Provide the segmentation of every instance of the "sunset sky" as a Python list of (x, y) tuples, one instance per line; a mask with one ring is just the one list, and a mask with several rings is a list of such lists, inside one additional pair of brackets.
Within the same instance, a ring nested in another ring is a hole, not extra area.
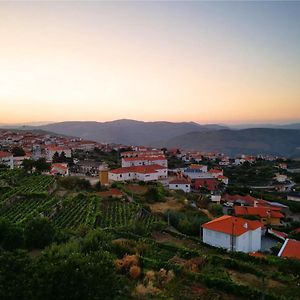
[(178, 121), (192, 121), (203, 123), (300, 122), (300, 2), (138, 2), (32, 2), (0, 2), (0, 123), (10, 123), (40, 121), (88, 120), (103, 121), (124, 118), (149, 121), (159, 120)]

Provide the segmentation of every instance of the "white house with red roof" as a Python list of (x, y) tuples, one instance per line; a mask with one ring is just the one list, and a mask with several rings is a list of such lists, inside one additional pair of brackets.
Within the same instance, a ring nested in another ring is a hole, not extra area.
[(298, 259), (300, 260), (300, 241), (299, 241), (292, 239), (286, 239), (280, 250), (278, 254), (279, 257), (287, 258)]
[(163, 166), (167, 168), (168, 165), (166, 157), (163, 155), (158, 155), (156, 156), (148, 156), (130, 157), (126, 157), (122, 158), (122, 167), (145, 166), (146, 165), (159, 165)]
[(219, 176), (223, 176), (223, 170), (215, 169), (210, 169), (208, 172), (213, 176), (211, 177), (218, 178)]
[(169, 189), (174, 190), (181, 190), (187, 193), (189, 193), (191, 190), (191, 185), (190, 181), (184, 178), (178, 178), (169, 182)]
[(213, 220), (202, 225), (202, 237), (204, 243), (217, 247), (222, 248), (233, 251), (239, 251), (247, 253), (261, 250), (261, 229), (263, 225), (260, 221), (253, 221), (242, 218), (235, 217), (226, 215)]
[(140, 166), (124, 167), (108, 171), (108, 177), (110, 181), (131, 181), (135, 180), (140, 181), (158, 181), (156, 180), (167, 178), (168, 174), (168, 171), (166, 167), (159, 165), (143, 165), (145, 166)]
[(219, 175), (217, 178), (217, 179), (226, 185), (228, 185), (229, 181), (228, 177), (227, 177), (223, 175)]
[(14, 165), (13, 164), (13, 157), (12, 153), (11, 153), (4, 151), (0, 151), (0, 164), (2, 164), (9, 167), (11, 169), (13, 169)]
[(71, 149), (64, 147), (53, 145), (47, 145), (45, 148), (45, 152), (47, 161), (52, 161), (53, 157), (56, 152), (57, 152), (60, 156), (62, 152), (64, 152), (66, 157), (71, 157), (72, 153), (71, 154)]
[(51, 166), (50, 174), (52, 175), (56, 175), (67, 176), (69, 175), (69, 170), (67, 164), (63, 163), (53, 163)]

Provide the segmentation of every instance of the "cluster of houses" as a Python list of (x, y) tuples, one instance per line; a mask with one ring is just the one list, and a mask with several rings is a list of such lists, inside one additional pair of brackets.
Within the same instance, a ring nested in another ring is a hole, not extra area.
[[(265, 230), (263, 223), (257, 220), (251, 220), (234, 216), (225, 215), (202, 225), (202, 238), (203, 242), (212, 246), (225, 249), (229, 251), (237, 251), (254, 254), (262, 250), (262, 236)], [(287, 258), (300, 259), (300, 241), (287, 238), (287, 234), (282, 234), (274, 229), (269, 231), (279, 238), (285, 240), (278, 254), (279, 257)]]
[[(72, 151), (79, 150), (88, 151), (97, 147), (108, 151), (112, 150), (106, 148), (110, 147), (106, 144), (102, 144), (91, 141), (86, 141), (81, 139), (55, 135), (45, 134), (38, 132), (15, 131), (0, 129), (0, 145), (6, 151), (0, 151), (0, 163), (5, 165), (12, 169), (21, 167), (24, 160), (28, 159), (37, 160), (41, 158), (45, 158), (47, 162), (52, 163), (54, 155), (62, 155), (62, 152), (66, 158), (71, 158), (72, 154)], [(53, 163), (51, 166), (51, 174), (69, 175), (67, 164)], [(12, 151), (15, 147), (19, 147), (23, 149), (26, 154), (22, 156), (13, 156)]]
[(285, 216), (289, 211), (288, 207), (279, 203), (266, 201), (262, 199), (258, 199), (249, 195), (245, 196), (224, 194), (219, 203), (223, 205), (225, 215), (219, 218), (213, 220), (202, 225), (202, 238), (203, 242), (213, 246), (226, 249), (230, 251), (239, 251), (249, 253), (266, 250), (262, 248), (262, 237), (266, 235), (270, 236), (278, 241), (284, 242), (278, 256), (283, 257), (290, 257), (300, 259), (300, 242), (289, 238), (287, 234), (272, 228), (274, 226), (278, 227), (283, 225), (283, 220)]

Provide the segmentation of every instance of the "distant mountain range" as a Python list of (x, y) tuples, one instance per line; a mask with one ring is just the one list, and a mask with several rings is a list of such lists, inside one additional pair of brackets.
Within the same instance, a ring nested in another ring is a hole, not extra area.
[[(146, 122), (123, 119), (109, 122), (82, 122), (78, 121), (54, 123), (40, 126), (23, 126), (18, 128), (27, 130), (40, 129), (49, 132), (70, 136), (75, 136), (94, 141), (130, 145), (140, 145), (160, 147), (176, 147), (187, 149), (222, 152), (231, 155), (235, 155), (244, 153), (251, 154), (270, 154), (292, 157), (300, 157), (300, 123), (285, 125), (275, 125), (280, 128), (256, 128), (240, 129), (213, 124), (202, 125), (192, 122), (180, 122), (176, 123), (168, 122)], [(265, 126), (274, 126), (270, 124)]]
[(126, 145), (151, 145), (155, 142), (162, 140), (167, 140), (171, 138), (191, 132), (225, 129), (227, 127), (212, 124), (208, 125), (201, 125), (191, 122), (182, 122), (178, 123), (166, 122), (145, 122), (123, 119), (109, 122), (63, 122), (40, 126), (38, 128), (48, 131), (73, 136), (78, 136), (85, 139), (111, 143), (118, 143)]
[(293, 123), (289, 124), (281, 124), (283, 125), (277, 124), (243, 124), (227, 126), (230, 128), (233, 129), (239, 129), (258, 128), (264, 128), (283, 129), (296, 129), (300, 130), (300, 123)]
[(247, 154), (251, 154), (255, 155), (260, 154), (267, 154), (291, 157), (300, 157), (300, 130), (288, 129), (250, 128), (252, 129), (232, 130), (228, 129), (203, 132), (192, 132), (172, 138), (168, 140), (164, 140), (154, 144), (156, 146), (175, 147), (179, 146), (184, 149), (191, 149), (207, 151), (215, 151), (228, 154), (228, 155)]

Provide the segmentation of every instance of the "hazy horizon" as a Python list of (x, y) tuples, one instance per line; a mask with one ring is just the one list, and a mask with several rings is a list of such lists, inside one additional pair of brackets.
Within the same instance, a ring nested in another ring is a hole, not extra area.
[(300, 119), (300, 2), (80, 2), (21, 2), (0, 2), (0, 36), (1, 40), (0, 55), (0, 123), (26, 123), (50, 120), (57, 122), (67, 120), (106, 121), (124, 118), (149, 121), (164, 120), (173, 122), (192, 121), (203, 124), (292, 123)]

